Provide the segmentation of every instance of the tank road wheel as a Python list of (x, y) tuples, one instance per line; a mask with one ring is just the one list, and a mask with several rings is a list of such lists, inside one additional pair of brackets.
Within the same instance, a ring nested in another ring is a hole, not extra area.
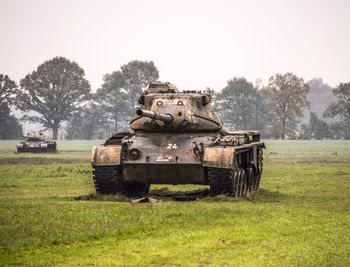
[(236, 193), (237, 192), (236, 196), (238, 197), (242, 195), (242, 191), (243, 177), (242, 172), (243, 174), (243, 170), (238, 170), (240, 171), (236, 171), (238, 172), (237, 183), (238, 183), (237, 185), (237, 189)]
[(248, 190), (247, 173), (245, 170), (242, 170), (242, 195), (246, 195)]
[(236, 171), (237, 175), (237, 180), (234, 191), (235, 191), (235, 196), (238, 197), (246, 194), (248, 189), (247, 182), (247, 175), (245, 170), (241, 169)]
[(239, 181), (238, 177), (239, 179), (239, 173), (238, 171), (234, 171), (232, 182), (233, 184), (233, 192), (232, 196), (237, 197), (238, 195), (238, 191)]
[(261, 173), (257, 173), (256, 176), (254, 187), (254, 190), (258, 190), (259, 188), (261, 177)]
[(234, 176), (233, 180), (234, 180), (233, 192), (234, 192), (233, 196), (238, 197), (240, 194), (240, 171), (238, 170), (234, 172)]
[(212, 196), (223, 194), (226, 195), (233, 195), (233, 186), (232, 179), (234, 172), (232, 169), (214, 168), (208, 168), (208, 175), (210, 188), (210, 192)]
[(255, 172), (253, 168), (252, 167), (248, 167), (250, 168), (247, 168), (247, 180), (248, 192), (251, 193), (254, 191), (254, 180)]

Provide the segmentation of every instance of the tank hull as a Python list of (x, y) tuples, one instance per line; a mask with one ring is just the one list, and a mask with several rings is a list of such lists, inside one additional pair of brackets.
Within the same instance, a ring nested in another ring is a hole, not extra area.
[(201, 164), (200, 157), (194, 153), (194, 147), (202, 143), (204, 146), (208, 146), (215, 137), (215, 133), (211, 135), (205, 134), (165, 134), (149, 133), (145, 134), (137, 134), (128, 139), (127, 143), (128, 145), (128, 151), (132, 151), (134, 148), (141, 152), (138, 158), (134, 158), (127, 154), (124, 157), (123, 164), (132, 164), (163, 165), (161, 164), (169, 165), (173, 164), (176, 165), (183, 164), (181, 165)]
[[(117, 188), (130, 184), (144, 185), (159, 184), (196, 184), (209, 185), (218, 193), (229, 192), (230, 195), (240, 195), (254, 190), (254, 186), (258, 186), (257, 181), (252, 181), (259, 179), (262, 171), (262, 160), (259, 156), (265, 143), (253, 139), (249, 132), (240, 132), (230, 137), (222, 137), (220, 133), (184, 133), (180, 134), (170, 133), (139, 133), (115, 140), (111, 139), (99, 147), (94, 147), (91, 159), (92, 165), (97, 171), (94, 177), (96, 189), (99, 193), (104, 193), (101, 187)], [(99, 171), (103, 168), (109, 168), (111, 174), (108, 179), (113, 185), (99, 184)], [(242, 192), (227, 191), (227, 187), (233, 188), (235, 179), (241, 180), (235, 184), (244, 184), (246, 185), (237, 187), (236, 191), (243, 190)], [(222, 188), (216, 184), (218, 176), (226, 177), (219, 180), (228, 184)], [(220, 144), (219, 140), (224, 140)], [(118, 193), (118, 188), (115, 193)]]
[(30, 142), (25, 142), (17, 145), (17, 153), (49, 153), (56, 152), (56, 144), (38, 143), (40, 142), (32, 143), (34, 142), (28, 143)]

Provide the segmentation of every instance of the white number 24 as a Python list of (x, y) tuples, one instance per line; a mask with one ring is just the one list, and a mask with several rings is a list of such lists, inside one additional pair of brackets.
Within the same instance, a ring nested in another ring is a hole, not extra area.
[(177, 149), (177, 147), (176, 143), (172, 144), (168, 144), (167, 149), (169, 150), (173, 149)]

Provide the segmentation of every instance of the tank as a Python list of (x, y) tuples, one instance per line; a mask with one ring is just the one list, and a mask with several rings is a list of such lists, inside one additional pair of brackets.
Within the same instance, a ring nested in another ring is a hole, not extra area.
[(56, 150), (56, 142), (45, 139), (42, 133), (34, 132), (29, 132), (27, 135), (23, 136), (26, 140), (21, 142), (17, 145), (17, 151), (18, 153), (29, 152), (36, 153), (55, 152)]
[(263, 153), (264, 143), (260, 141), (260, 131), (229, 131), (223, 130), (223, 124), (213, 107), (211, 103), (211, 94), (195, 91), (179, 91), (173, 84), (156, 82), (148, 85), (143, 92), (138, 101), (140, 106), (130, 124), (133, 133), (117, 133), (110, 138), (102, 145), (92, 147), (91, 162), (93, 169), (93, 176), (96, 192), (102, 194), (122, 194), (132, 197), (141, 197), (147, 195), (151, 184), (194, 184), (209, 185), (211, 195), (217, 195), (222, 194), (237, 197), (253, 192), (258, 189), (263, 168)]

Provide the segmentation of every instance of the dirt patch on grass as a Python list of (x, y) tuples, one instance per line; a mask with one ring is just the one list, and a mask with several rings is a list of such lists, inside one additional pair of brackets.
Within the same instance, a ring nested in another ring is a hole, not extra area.
[(88, 194), (90, 195), (86, 195), (78, 196), (74, 197), (74, 200), (89, 201), (101, 201), (118, 202), (130, 202), (130, 199), (127, 197), (123, 195), (118, 194), (114, 195), (110, 195), (92, 194)]
[[(171, 191), (166, 187), (164, 188), (151, 190), (147, 197), (160, 200), (167, 201), (197, 201), (204, 200), (208, 201), (235, 202), (241, 200), (261, 202), (279, 202), (286, 197), (278, 191), (274, 191), (274, 192), (263, 189), (260, 189), (254, 193), (239, 197), (233, 197), (225, 195), (210, 196), (210, 192), (209, 189), (202, 189), (190, 191)], [(132, 199), (120, 194), (112, 195), (89, 194), (84, 196), (78, 196), (74, 198), (75, 200), (96, 201), (126, 202), (131, 202)]]
[[(163, 188), (150, 190), (150, 191), (147, 197), (164, 201), (198, 201), (202, 200), (206, 201), (231, 202), (241, 201), (264, 202), (279, 202), (287, 198), (287, 196), (278, 191), (271, 191), (261, 188), (257, 191), (251, 194), (248, 193), (247, 195), (239, 197), (234, 197), (223, 195), (211, 196), (208, 188), (188, 191), (178, 191), (170, 190), (166, 187)], [(90, 195), (78, 196), (74, 197), (75, 200), (100, 201), (123, 202), (131, 202), (132, 199), (120, 194), (112, 195), (88, 194)]]
[(167, 187), (159, 189), (154, 189), (150, 191), (149, 196), (155, 198), (159, 197), (160, 198), (165, 199), (169, 199), (177, 201), (194, 201), (202, 199), (209, 196), (209, 189), (202, 189), (191, 191), (170, 191)]

